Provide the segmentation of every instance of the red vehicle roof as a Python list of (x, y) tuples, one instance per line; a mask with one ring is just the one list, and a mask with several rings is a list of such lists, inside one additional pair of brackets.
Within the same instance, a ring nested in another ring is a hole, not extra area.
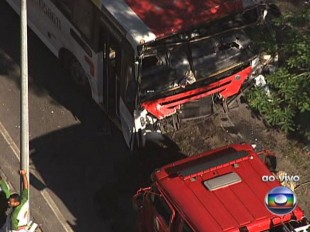
[(150, 29), (156, 36), (158, 38), (170, 35), (182, 30), (190, 28), (198, 25), (207, 23), (213, 20), (221, 18), (224, 16), (240, 11), (245, 7), (254, 3), (254, 1), (228, 0), (194, 0), (196, 1), (188, 0), (124, 0), (135, 13)]
[[(280, 220), (287, 221), (291, 219), (291, 215), (286, 215), (281, 218), (270, 213), (265, 206), (264, 200), (267, 193), (274, 187), (281, 186), (278, 181), (272, 182), (262, 182), (262, 175), (271, 175), (271, 173), (250, 145), (246, 144), (242, 145), (238, 144), (227, 147), (221, 148), (168, 165), (155, 172), (154, 176), (158, 186), (164, 194), (167, 200), (171, 202), (191, 225), (194, 225), (197, 231), (239, 231), (239, 228), (247, 226), (248, 231), (263, 231), (269, 229), (271, 224), (279, 224)], [(209, 190), (204, 183), (207, 180), (230, 173), (235, 173), (240, 177), (241, 181), (215, 190)], [(298, 207), (293, 211), (299, 221), (303, 215), (303, 211)]]
[(166, 37), (179, 32), (189, 29), (196, 28), (200, 25), (204, 25), (210, 22), (225, 17), (223, 16), (231, 15), (258, 4), (256, 0), (193, 0), (195, 1), (189, 0), (91, 0), (99, 9), (106, 9), (124, 29), (126, 31), (128, 39), (134, 46), (140, 45), (141, 43), (153, 41), (160, 38)]

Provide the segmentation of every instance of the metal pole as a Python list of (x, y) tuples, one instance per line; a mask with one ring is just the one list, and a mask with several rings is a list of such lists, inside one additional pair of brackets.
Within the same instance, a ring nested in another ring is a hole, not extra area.
[[(21, 128), (20, 134), (21, 148), (21, 152), (20, 157), (21, 155), (20, 169), (26, 170), (27, 174), (28, 181), (30, 180), (29, 175), (29, 123), (28, 100), (28, 59), (27, 36), (27, 0), (21, 0), (21, 9), (20, 13), (21, 25), (21, 89), (20, 100), (21, 106), (20, 110)], [(28, 222), (30, 218), (30, 209), (28, 212)], [(21, 184), (20, 193), (23, 189), (23, 186)], [(30, 187), (30, 182), (29, 185)]]

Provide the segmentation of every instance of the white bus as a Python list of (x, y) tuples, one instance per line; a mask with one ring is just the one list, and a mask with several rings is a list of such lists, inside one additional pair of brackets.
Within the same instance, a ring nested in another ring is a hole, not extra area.
[[(178, 0), (172, 1), (160, 0), (28, 0), (28, 25), (60, 61), (78, 86), (89, 89), (94, 100), (122, 130), (127, 145), (132, 149), (135, 145), (142, 146), (148, 133), (166, 133), (170, 128), (177, 129), (181, 123), (191, 119), (210, 115), (215, 98), (226, 99), (239, 93), (243, 85), (253, 72), (258, 59), (257, 52), (253, 49), (252, 42), (247, 33), (247, 29), (258, 25), (266, 12), (265, 4), (259, 4), (253, 0), (186, 0)], [(20, 10), (20, 0), (6, 0), (18, 14)]]

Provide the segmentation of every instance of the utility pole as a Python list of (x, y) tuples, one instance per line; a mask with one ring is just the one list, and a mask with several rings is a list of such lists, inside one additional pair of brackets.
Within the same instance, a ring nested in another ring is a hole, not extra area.
[[(21, 155), (20, 169), (26, 170), (27, 176), (28, 181), (30, 181), (29, 174), (29, 120), (28, 97), (28, 57), (27, 34), (27, 0), (21, 0), (21, 9), (20, 13), (21, 25), (21, 80), (20, 106), (20, 121), (21, 127), (20, 134), (21, 152), (20, 157)], [(28, 223), (30, 218), (30, 209), (28, 209)], [(21, 179), (20, 193), (23, 189), (22, 181)], [(30, 187), (30, 182), (29, 185)], [(28, 190), (29, 192), (29, 187)], [(30, 207), (30, 202), (29, 205)]]

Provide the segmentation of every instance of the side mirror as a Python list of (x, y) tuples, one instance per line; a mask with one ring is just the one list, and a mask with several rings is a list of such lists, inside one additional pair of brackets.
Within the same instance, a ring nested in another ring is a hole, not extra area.
[(275, 172), (277, 167), (277, 161), (276, 156), (270, 155), (266, 155), (265, 159), (265, 163), (268, 168), (271, 172)]
[(135, 195), (133, 196), (132, 201), (133, 209), (137, 211), (143, 208), (144, 199), (145, 195), (145, 193), (150, 191), (152, 189), (149, 187), (145, 188), (143, 188), (139, 189)]
[(141, 194), (137, 194), (133, 197), (132, 206), (133, 204), (133, 209), (136, 211), (138, 211), (143, 208), (144, 195), (142, 192)]

